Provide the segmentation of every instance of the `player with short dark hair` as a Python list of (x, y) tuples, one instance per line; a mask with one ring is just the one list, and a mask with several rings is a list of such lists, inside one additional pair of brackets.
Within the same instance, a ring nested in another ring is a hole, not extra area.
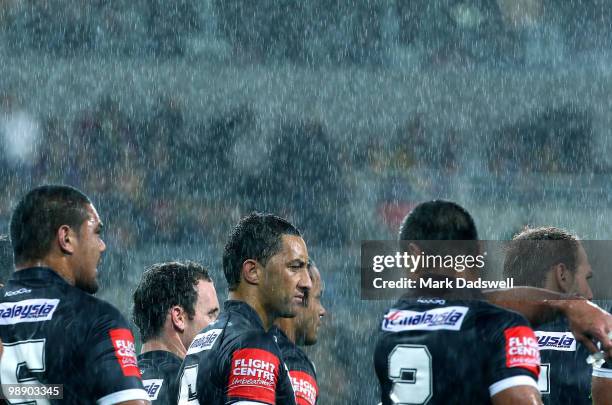
[(144, 385), (152, 404), (165, 404), (174, 403), (178, 395), (178, 373), (187, 349), (199, 331), (215, 320), (219, 314), (219, 304), (214, 285), (207, 269), (198, 263), (190, 261), (180, 262), (171, 262), (155, 264), (146, 269), (133, 295), (134, 306), (133, 319), (140, 332), (143, 345), (138, 361)]
[(307, 296), (305, 306), (300, 308), (295, 318), (279, 318), (276, 322), (277, 327), (273, 328), (273, 332), (276, 337), (284, 360), (287, 366), (298, 405), (315, 405), (320, 391), (317, 383), (316, 370), (314, 365), (303, 351), (297, 346), (307, 346), (314, 345), (317, 341), (317, 336), (322, 317), (327, 313), (321, 302), (324, 288), (320, 273), (315, 263), (311, 261), (309, 269), (313, 287)]
[[(526, 228), (516, 235), (508, 246), (504, 264), (504, 277), (514, 277), (516, 283), (544, 288), (566, 294), (576, 294), (590, 300), (593, 296), (589, 283), (593, 273), (585, 249), (575, 235), (565, 230), (554, 227)], [(591, 383), (593, 370), (586, 362), (589, 352), (581, 343), (577, 342), (569, 327), (566, 319), (562, 318), (538, 327), (536, 331), (542, 360), (542, 366), (539, 383), (544, 404), (591, 404)], [(611, 379), (606, 372), (601, 378)]]
[[(541, 404), (537, 386), (537, 378), (539, 371), (539, 356), (536, 338), (526, 319), (519, 315), (487, 303), (479, 292), (448, 289), (420, 289), (413, 298), (403, 297), (387, 312), (382, 323), (382, 333), (377, 343), (374, 358), (376, 372), (380, 382), (382, 405), (389, 405), (399, 403), (424, 404), (472, 403), (485, 404)], [(439, 247), (444, 249), (447, 245), (420, 242), (458, 239), (467, 242), (461, 245), (470, 250), (478, 250), (478, 235), (472, 217), (461, 207), (454, 203), (445, 201), (433, 201), (419, 205), (404, 219), (400, 236), (410, 242), (410, 249), (428, 254), (440, 254)], [(424, 278), (443, 280), (462, 278), (473, 279), (476, 273), (472, 271), (459, 272), (437, 269), (419, 269), (414, 273)]]
[(50, 403), (75, 404), (87, 403), (136, 405), (149, 403), (138, 370), (133, 336), (120, 312), (111, 305), (90, 295), (98, 289), (97, 266), (106, 245), (101, 238), (102, 223), (94, 206), (84, 194), (72, 187), (56, 185), (48, 185), (32, 189), (18, 202), (11, 219), (10, 228), (16, 271), (5, 287), (0, 290), (0, 335), (4, 348), (0, 371), (3, 385), (23, 383), (63, 384), (63, 400), (50, 400)]
[(308, 251), (299, 231), (287, 221), (274, 215), (254, 213), (241, 219), (232, 231), (224, 249), (223, 267), (229, 288), (229, 298), (220, 317), (197, 335), (190, 347), (181, 368), (179, 404), (233, 405), (276, 404), (295, 404), (295, 398), (280, 350), (269, 331), (277, 317), (295, 317), (312, 285), (308, 271)]
[[(565, 230), (554, 227), (540, 227), (536, 228), (527, 228), (513, 237), (513, 241), (508, 245), (504, 262), (504, 276), (514, 278), (515, 285), (525, 285), (544, 288), (565, 293), (576, 293), (588, 299), (592, 299), (592, 293), (589, 285), (586, 280), (592, 276), (592, 272), (584, 251), (576, 236)], [(576, 274), (575, 270), (585, 270), (584, 273)], [(577, 263), (582, 259), (584, 263)]]

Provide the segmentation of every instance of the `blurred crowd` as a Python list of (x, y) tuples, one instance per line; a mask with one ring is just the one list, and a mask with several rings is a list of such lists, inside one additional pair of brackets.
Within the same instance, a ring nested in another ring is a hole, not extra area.
[(60, 55), (71, 55), (88, 52), (164, 57), (183, 56), (192, 52), (194, 39), (211, 36), (226, 42), (236, 55), (245, 60), (258, 62), (282, 59), (309, 65), (332, 63), (385, 64), (398, 46), (419, 51), (421, 63), (428, 65), (491, 63), (506, 65), (538, 64), (578, 53), (612, 48), (609, 26), (612, 22), (612, 12), (608, 2), (603, 0), (576, 0), (571, 2), (555, 0), (375, 0), (357, 2), (350, 0), (315, 0), (304, 2), (285, 0), (265, 0), (254, 2), (247, 0), (179, 0), (171, 2), (156, 0), (96, 0), (92, 1), (74, 0), (51, 1), (45, 0), (8, 0), (0, 2), (0, 32), (13, 52), (21, 52), (33, 49)]
[[(245, 212), (253, 210), (273, 212), (293, 218), (309, 235), (311, 240), (334, 245), (345, 241), (342, 212), (349, 199), (344, 184), (345, 164), (322, 124), (316, 121), (290, 120), (279, 122), (276, 131), (259, 151), (252, 148), (257, 136), (257, 116), (249, 106), (241, 106), (218, 116), (202, 120), (186, 118), (184, 108), (177, 98), (161, 96), (152, 111), (142, 114), (129, 114), (110, 96), (101, 98), (92, 110), (82, 111), (74, 122), (53, 117), (42, 120), (20, 105), (17, 98), (5, 93), (0, 114), (0, 180), (3, 189), (16, 191), (43, 182), (71, 184), (87, 191), (112, 221), (108, 228), (121, 247), (136, 247), (143, 243), (179, 243), (222, 240), (233, 222)], [(2, 214), (10, 212), (10, 196), (7, 192), (2, 203)]]

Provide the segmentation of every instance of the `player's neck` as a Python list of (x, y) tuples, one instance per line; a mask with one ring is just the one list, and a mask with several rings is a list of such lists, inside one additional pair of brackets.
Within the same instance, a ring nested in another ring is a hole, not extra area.
[(296, 344), (297, 335), (294, 327), (294, 323), (292, 318), (280, 318), (275, 321), (276, 325), (284, 332), (287, 337), (292, 343)]
[(141, 349), (141, 353), (144, 353), (154, 351), (165, 351), (170, 352), (174, 354), (183, 360), (186, 354), (186, 350), (180, 339), (177, 335), (176, 338), (168, 338), (164, 336), (155, 338), (151, 339), (144, 343)]
[(51, 255), (41, 259), (31, 260), (24, 261), (20, 263), (15, 265), (15, 271), (18, 271), (34, 267), (46, 267), (51, 269), (61, 277), (69, 284), (73, 286), (75, 285), (75, 279), (73, 271), (68, 268), (63, 260)]
[(239, 289), (232, 291), (228, 294), (228, 299), (232, 300), (236, 300), (245, 302), (255, 310), (259, 317), (266, 331), (270, 329), (275, 319), (272, 315), (267, 312), (264, 306), (255, 294), (246, 292), (242, 290)]

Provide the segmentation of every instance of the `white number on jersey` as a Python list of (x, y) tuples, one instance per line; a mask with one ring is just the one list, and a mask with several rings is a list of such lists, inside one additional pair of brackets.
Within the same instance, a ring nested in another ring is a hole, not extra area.
[(432, 357), (427, 347), (423, 345), (397, 345), (390, 354), (388, 359), (389, 363), (389, 377), (393, 382), (393, 387), (390, 394), (392, 401), (398, 405), (407, 404), (426, 404), (430, 399), (432, 395)]
[(198, 366), (197, 364), (186, 367), (184, 369), (180, 379), (179, 401), (179, 405), (192, 404), (199, 404), (197, 397), (196, 384), (197, 382)]
[[(3, 384), (40, 384), (40, 381), (31, 373), (41, 372), (45, 372), (45, 339), (36, 339), (9, 343), (3, 343), (3, 352), (0, 367), (1, 379)], [(45, 399), (30, 400), (26, 401), (13, 399), (7, 401), (12, 404), (25, 404), (46, 405), (51, 403)], [(4, 396), (9, 395), (8, 389), (3, 387)]]

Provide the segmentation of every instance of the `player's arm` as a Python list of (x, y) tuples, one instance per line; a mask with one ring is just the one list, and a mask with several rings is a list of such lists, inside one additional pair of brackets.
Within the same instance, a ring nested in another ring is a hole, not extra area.
[(561, 315), (568, 319), (570, 328), (577, 340), (584, 344), (590, 352), (599, 351), (591, 339), (600, 342), (603, 350), (607, 352), (608, 356), (612, 356), (612, 342), (607, 334), (612, 330), (612, 316), (598, 306), (583, 298), (559, 293), (534, 287), (518, 287), (513, 289), (499, 290), (488, 290), (483, 292), (488, 301), (505, 308), (513, 310), (522, 314), (529, 320), (532, 325), (537, 325), (548, 322)]
[(538, 405), (542, 404), (540, 394), (536, 387), (528, 386), (516, 386), (502, 391), (495, 395), (491, 398), (493, 405)]
[(612, 403), (612, 379), (606, 378), (596, 377), (592, 377), (592, 397), (594, 405), (604, 405)]
[[(226, 380), (226, 405), (243, 405), (260, 404), (264, 405), (285, 404), (295, 405), (295, 397), (287, 371), (278, 347), (268, 334), (260, 332), (252, 332), (244, 335), (240, 344), (232, 350), (230, 355), (224, 363), (224, 373)], [(258, 375), (256, 380), (245, 378), (250, 375)]]
[(593, 368), (592, 379), (592, 397), (594, 405), (603, 405), (612, 404), (612, 363), (607, 362), (600, 366), (595, 365)]
[(92, 316), (95, 321), (90, 323), (89, 332), (85, 341), (84, 365), (87, 381), (90, 381), (91, 389), (97, 405), (131, 404), (149, 404), (147, 392), (143, 388), (140, 372), (138, 368), (133, 335), (129, 329), (126, 321), (118, 310), (109, 305), (99, 305)]

